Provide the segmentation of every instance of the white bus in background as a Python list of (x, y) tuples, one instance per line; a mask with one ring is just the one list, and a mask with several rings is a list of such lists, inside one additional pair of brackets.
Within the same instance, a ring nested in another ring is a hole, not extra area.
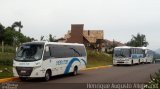
[(143, 50), (141, 48), (126, 46), (119, 46), (121, 47), (116, 47), (114, 48), (113, 57), (113, 65), (130, 64), (129, 65), (137, 64), (139, 64), (144, 61), (142, 61), (143, 57)]
[(144, 58), (143, 59), (143, 63), (153, 63), (153, 60), (154, 52), (146, 47), (138, 47), (141, 48), (143, 50)]
[(27, 42), (29, 43), (25, 43), (20, 46), (17, 51), (16, 56), (13, 62), (13, 73), (15, 77), (19, 77), (21, 80), (25, 80), (29, 78), (38, 78), (42, 77), (47, 81), (53, 76), (63, 74), (73, 73), (73, 75), (76, 75), (78, 71), (78, 70), (86, 68), (87, 58), (85, 46), (83, 44), (71, 43), (64, 43), (46, 42)]

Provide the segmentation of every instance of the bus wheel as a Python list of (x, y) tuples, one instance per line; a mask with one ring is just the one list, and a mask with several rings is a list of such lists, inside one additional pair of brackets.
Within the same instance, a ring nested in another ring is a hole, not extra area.
[(73, 75), (76, 76), (78, 72), (78, 68), (79, 67), (75, 66), (73, 71)]
[(133, 65), (133, 59), (131, 62), (131, 65)]
[(51, 77), (51, 71), (47, 70), (45, 74), (44, 80), (47, 81), (49, 81)]

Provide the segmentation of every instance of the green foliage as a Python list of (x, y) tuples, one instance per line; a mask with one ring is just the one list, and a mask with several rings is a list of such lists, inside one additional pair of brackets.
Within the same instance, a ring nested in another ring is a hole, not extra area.
[(55, 40), (55, 35), (53, 38), (51, 34), (49, 34), (49, 42), (54, 42)]
[[(12, 46), (19, 46), (21, 43), (33, 41), (34, 39), (35, 38), (31, 38), (26, 36), (21, 33), (21, 28), (23, 28), (23, 24), (22, 26), (21, 21), (17, 22), (14, 22), (11, 27), (9, 27), (5, 28), (4, 26), (0, 24), (0, 44), (3, 40), (5, 45), (7, 45), (5, 44)], [(20, 28), (18, 29), (20, 30), (16, 31), (16, 27)]]
[[(16, 51), (16, 47), (8, 46), (4, 46), (4, 52), (9, 53), (15, 53)], [(0, 46), (0, 53), (2, 49), (2, 46)]]
[(101, 52), (94, 51), (88, 50), (87, 51), (87, 67), (93, 67), (100, 66), (104, 66), (112, 64), (112, 56), (108, 54)]
[(154, 76), (150, 75), (151, 82), (149, 82), (149, 83), (145, 89), (160, 89), (160, 70), (157, 72), (156, 72)]
[[(15, 47), (8, 46), (4, 46), (4, 53), (0, 52), (0, 69), (2, 72), (0, 74), (0, 79), (3, 78), (12, 77), (13, 75), (12, 69), (13, 61), (15, 53)], [(2, 50), (2, 48), (0, 45), (0, 50)]]
[(22, 25), (20, 20), (19, 22), (17, 21), (13, 23), (11, 27), (12, 29), (16, 29), (14, 28), (17, 27), (19, 28), (18, 32), (21, 32), (21, 28), (23, 28), (23, 25)]
[(12, 66), (13, 62), (13, 59), (15, 54), (13, 53), (1, 53), (0, 51), (0, 65), (3, 66)]
[(43, 41), (44, 40), (44, 36), (41, 36), (40, 39), (40, 41)]
[(128, 46), (140, 47), (144, 46), (144, 47), (148, 46), (149, 43), (146, 41), (146, 36), (143, 34), (138, 33), (136, 36), (132, 35), (132, 39), (128, 42), (125, 44)]
[(4, 71), (0, 73), (0, 79), (3, 78), (13, 77), (12, 66), (2, 66), (1, 65), (0, 70)]
[(8, 26), (5, 30), (4, 35), (5, 38), (3, 39), (5, 44), (12, 45), (14, 40), (14, 31), (9, 27)]
[(4, 38), (4, 27), (0, 22), (0, 43)]
[(56, 41), (55, 37), (57, 36), (52, 36), (52, 34), (49, 34), (48, 37), (41, 36), (40, 39), (40, 41), (45, 41), (52, 42), (56, 42)]

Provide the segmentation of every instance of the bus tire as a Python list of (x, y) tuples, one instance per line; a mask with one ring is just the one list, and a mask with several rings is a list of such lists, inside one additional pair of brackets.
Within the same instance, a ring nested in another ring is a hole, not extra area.
[(133, 59), (131, 62), (131, 67), (133, 64)]
[(44, 80), (47, 81), (49, 81), (51, 77), (51, 71), (49, 70), (47, 70), (45, 74)]
[(141, 63), (139, 58), (139, 63), (137, 64), (141, 64)]
[(78, 68), (79, 67), (75, 66), (72, 74), (74, 75), (72, 76), (76, 76), (78, 73)]

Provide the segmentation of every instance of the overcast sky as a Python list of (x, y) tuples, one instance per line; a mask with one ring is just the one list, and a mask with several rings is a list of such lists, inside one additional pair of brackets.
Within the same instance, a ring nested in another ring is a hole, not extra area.
[(22, 33), (23, 33), (28, 36), (33, 37), (39, 40), (42, 35), (46, 36), (50, 33), (58, 38), (64, 36), (70, 28), (71, 23), (72, 24), (84, 24), (84, 29), (93, 29), (98, 30), (96, 29), (104, 30), (104, 37), (105, 39), (114, 40), (112, 39), (117, 40), (121, 42), (126, 42), (130, 40), (132, 34), (135, 35), (138, 33), (145, 34), (149, 43), (149, 48), (154, 49), (160, 48), (160, 0), (0, 0), (0, 23), (4, 25), (5, 26), (11, 26), (12, 23), (16, 21), (21, 21), (24, 27), (23, 26)]

